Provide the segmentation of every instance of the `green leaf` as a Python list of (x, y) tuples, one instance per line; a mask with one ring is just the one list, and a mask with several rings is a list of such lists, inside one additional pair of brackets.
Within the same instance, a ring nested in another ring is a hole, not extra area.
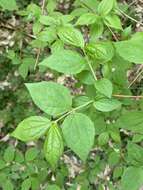
[(142, 64), (143, 62), (143, 55), (142, 51), (143, 47), (143, 35), (142, 37), (129, 40), (118, 42), (115, 43), (116, 50), (119, 55), (126, 60), (137, 64)]
[(129, 130), (133, 132), (140, 133), (142, 133), (143, 135), (143, 112), (141, 111), (131, 111), (127, 112), (122, 115), (121, 116), (118, 120), (116, 124), (117, 127), (120, 128), (127, 130)]
[(27, 162), (32, 161), (38, 156), (39, 152), (39, 150), (37, 148), (33, 147), (31, 148), (30, 148), (26, 151), (25, 156), (26, 163)]
[(127, 167), (122, 176), (121, 183), (121, 190), (138, 190), (142, 187), (143, 183), (143, 170), (142, 168), (134, 167)]
[(58, 29), (58, 35), (59, 37), (64, 43), (79, 47), (83, 48), (84, 46), (84, 40), (83, 36), (80, 31), (74, 28), (69, 26), (64, 26), (66, 27), (62, 27)]
[(3, 183), (3, 188), (1, 189), (6, 190), (14, 190), (14, 187), (11, 181), (10, 180), (6, 180), (6, 183)]
[(94, 142), (95, 130), (93, 122), (85, 115), (80, 113), (74, 113), (76, 114), (69, 115), (64, 121), (62, 125), (62, 129), (64, 138), (68, 147), (72, 149), (83, 161), (85, 161), (92, 147)]
[(59, 84), (52, 82), (39, 82), (37, 83), (27, 83), (26, 86), (35, 104), (43, 111), (50, 115), (54, 115), (55, 116), (63, 113), (67, 111), (71, 108), (72, 102), (72, 98), (68, 89), (65, 87)]
[(100, 146), (107, 145), (107, 144), (109, 140), (109, 136), (108, 132), (104, 132), (100, 134), (98, 138), (98, 143)]
[(0, 170), (6, 167), (6, 164), (4, 160), (0, 159)]
[(31, 180), (28, 178), (23, 181), (21, 186), (22, 190), (29, 190), (31, 186)]
[(116, 15), (107, 15), (105, 18), (104, 22), (107, 26), (120, 30), (122, 30), (122, 26), (120, 18)]
[(109, 98), (111, 98), (113, 89), (112, 83), (107, 79), (103, 78), (104, 79), (97, 80), (95, 83), (95, 87), (97, 90), (98, 91), (102, 94), (108, 97)]
[(106, 41), (106, 42), (91, 43), (87, 45), (86, 49), (90, 56), (93, 57), (93, 58), (101, 63), (104, 63), (109, 61), (113, 58), (114, 54), (114, 48), (111, 42)]
[(50, 120), (44, 117), (38, 116), (32, 116), (30, 117), (25, 119), (21, 122), (20, 122), (18, 126), (12, 134), (12, 136), (18, 139), (23, 141), (27, 141), (36, 140), (45, 134), (50, 125)]
[(100, 100), (99, 100), (94, 103), (94, 107), (98, 110), (102, 112), (108, 112), (112, 111), (121, 107), (121, 102), (117, 101), (119, 100), (113, 99), (102, 99)]
[(14, 160), (15, 154), (15, 150), (13, 146), (9, 146), (5, 151), (4, 153), (4, 157), (3, 157), (6, 162), (12, 162)]
[(50, 128), (48, 132), (48, 134), (46, 138), (44, 146), (44, 150), (45, 156), (47, 160), (50, 164), (53, 169), (57, 166), (57, 163), (60, 158), (61, 154), (62, 155), (64, 148), (63, 139), (60, 131), (57, 125), (55, 124), (53, 124)]
[(5, 10), (14, 11), (12, 10), (17, 10), (18, 6), (17, 8), (16, 0), (7, 0), (9, 1), (5, 0), (0, 0), (0, 6)]
[(62, 50), (60, 51), (54, 52), (54, 54), (53, 54), (47, 58), (42, 61), (39, 65), (41, 65), (45, 66), (49, 68), (65, 74), (75, 74), (79, 73), (85, 68), (86, 64), (86, 62), (84, 58), (77, 53), (70, 50)]
[(57, 38), (55, 28), (49, 27), (48, 28), (38, 34), (37, 39), (38, 37), (38, 40), (45, 42), (51, 43)]
[(60, 188), (56, 185), (47, 185), (49, 186), (45, 189), (48, 190), (60, 190)]
[(104, 16), (110, 13), (114, 6), (115, 2), (115, 0), (102, 0), (98, 6), (98, 13), (103, 16)]
[(84, 13), (86, 14), (82, 14), (78, 19), (75, 25), (88, 25), (92, 24), (96, 22), (98, 18), (97, 15), (96, 15), (92, 13)]
[(50, 16), (45, 16), (44, 15), (40, 16), (40, 20), (39, 18), (40, 23), (44, 25), (49, 26), (57, 25), (58, 23), (56, 19)]
[(140, 146), (131, 142), (129, 142), (127, 148), (128, 155), (127, 160), (129, 163), (129, 164), (137, 166), (142, 166), (143, 164), (143, 148)]

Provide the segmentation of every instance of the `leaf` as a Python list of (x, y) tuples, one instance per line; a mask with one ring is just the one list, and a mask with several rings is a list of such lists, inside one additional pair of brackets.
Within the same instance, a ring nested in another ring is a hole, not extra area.
[(139, 190), (143, 185), (143, 170), (142, 168), (134, 167), (127, 167), (122, 176), (121, 183), (121, 190)]
[(76, 25), (88, 25), (92, 24), (96, 22), (98, 18), (97, 15), (96, 15), (92, 13), (87, 13), (83, 14), (80, 16), (75, 24)]
[(120, 18), (116, 15), (111, 14), (113, 15), (107, 15), (104, 20), (104, 22), (107, 26), (120, 30), (122, 30), (122, 26)]
[(118, 42), (115, 43), (116, 50), (119, 55), (126, 60), (137, 64), (142, 64), (143, 62), (143, 55), (142, 51), (143, 47), (143, 35), (142, 37), (129, 40)]
[(49, 186), (45, 189), (48, 190), (60, 190), (60, 188), (56, 185), (47, 185)]
[(106, 41), (106, 42), (91, 43), (87, 45), (86, 49), (90, 56), (94, 58), (96, 60), (103, 63), (110, 61), (113, 58), (114, 54), (114, 48), (111, 42)]
[(104, 112), (108, 112), (112, 111), (121, 107), (121, 102), (117, 101), (119, 100), (113, 99), (102, 99), (100, 100), (99, 100), (94, 103), (94, 107), (98, 110)]
[(65, 43), (68, 44), (79, 47), (83, 48), (84, 46), (84, 39), (80, 31), (72, 27), (67, 26), (59, 28), (58, 33), (59, 38)]
[(27, 83), (26, 86), (35, 104), (43, 111), (50, 115), (54, 115), (55, 116), (61, 114), (62, 114), (70, 109), (72, 104), (72, 98), (68, 89), (65, 87), (59, 84), (52, 82), (46, 82), (42, 81), (44, 82), (32, 83)]
[(50, 16), (47, 16), (44, 15), (40, 16), (40, 20), (39, 18), (40, 23), (44, 25), (49, 26), (57, 25), (58, 23), (56, 19)]
[(63, 50), (59, 51), (53, 53), (55, 54), (53, 54), (47, 58), (42, 61), (39, 65), (45, 66), (49, 68), (65, 74), (75, 74), (79, 73), (85, 68), (86, 64), (86, 62), (84, 58), (77, 53), (70, 50)]
[(6, 162), (8, 162), (8, 163), (13, 161), (15, 156), (15, 150), (13, 146), (9, 146), (5, 151), (4, 153), (4, 157), (3, 157)]
[(88, 155), (88, 154), (92, 147), (94, 142), (95, 130), (93, 122), (85, 115), (80, 113), (74, 113), (76, 114), (69, 115), (64, 121), (62, 125), (62, 129), (64, 138), (68, 147), (72, 150), (84, 161), (85, 161)]
[(18, 6), (17, 8), (16, 0), (7, 0), (9, 1), (5, 0), (0, 0), (0, 6), (5, 10), (14, 11), (12, 10), (17, 10)]
[(143, 111), (129, 111), (127, 112), (120, 116), (120, 117), (117, 121), (116, 125), (119, 129), (120, 128), (134, 132), (138, 133), (142, 133), (143, 135)]
[(6, 180), (6, 183), (3, 183), (3, 187), (2, 185), (3, 188), (1, 189), (6, 190), (14, 190), (14, 187), (11, 181), (12, 180)]
[(130, 165), (141, 166), (143, 165), (143, 148), (140, 146), (131, 142), (128, 142), (127, 150), (128, 154), (127, 160)]
[(33, 147), (31, 148), (30, 148), (26, 151), (25, 156), (26, 163), (27, 162), (32, 161), (38, 156), (39, 152), (39, 150), (37, 148)]
[(44, 146), (44, 150), (45, 156), (47, 160), (50, 164), (53, 169), (56, 167), (57, 163), (60, 158), (60, 157), (62, 154), (64, 149), (63, 140), (61, 133), (57, 125), (55, 124), (53, 124), (50, 128), (48, 132), (48, 134), (46, 138)]
[(104, 132), (100, 134), (98, 138), (98, 143), (100, 146), (107, 145), (107, 144), (109, 140), (109, 136), (108, 132)]
[(44, 117), (38, 116), (32, 116), (30, 117), (29, 117), (25, 119), (21, 122), (20, 122), (18, 126), (15, 130), (11, 135), (16, 138), (23, 141), (29, 141), (36, 140), (45, 134), (47, 130), (48, 129), (50, 124), (50, 120)]
[(57, 38), (55, 28), (49, 27), (43, 31), (39, 33), (37, 39), (38, 37), (38, 40), (45, 42), (51, 43)]
[(95, 87), (97, 90), (98, 91), (102, 94), (108, 97), (109, 98), (113, 97), (112, 96), (113, 87), (112, 84), (108, 79), (104, 78), (100, 80), (97, 80), (95, 83)]
[(29, 190), (31, 186), (31, 180), (28, 178), (23, 181), (21, 186), (22, 190)]
[(114, 6), (115, 2), (115, 0), (102, 0), (98, 6), (98, 13), (103, 16), (104, 16), (110, 13)]

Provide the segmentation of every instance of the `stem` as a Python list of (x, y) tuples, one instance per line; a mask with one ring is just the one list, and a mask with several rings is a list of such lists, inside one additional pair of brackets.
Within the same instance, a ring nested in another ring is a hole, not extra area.
[(143, 97), (143, 96), (138, 96), (126, 95), (113, 95), (113, 97), (122, 98), (129, 98), (142, 99)]
[(127, 14), (120, 9), (118, 7), (117, 11), (121, 12), (120, 13), (128, 18), (133, 21), (141, 25), (142, 27), (143, 25), (143, 23), (140, 22)]
[[(139, 69), (140, 72), (138, 73), (138, 70), (137, 72), (138, 74), (137, 75), (134, 79), (129, 85), (128, 88), (129, 88), (133, 85), (143, 72), (143, 65), (141, 65), (141, 67)], [(140, 70), (141, 70), (142, 71), (140, 71)]]
[(85, 57), (90, 69), (93, 76), (95, 80), (96, 81), (97, 81), (97, 77), (96, 76), (93, 68), (87, 55), (86, 54), (85, 50), (83, 48), (83, 52), (85, 56)]
[(72, 109), (72, 110), (66, 113), (56, 120), (53, 122), (57, 122), (56, 123), (63, 119), (70, 114), (85, 107), (94, 102), (92, 100), (82, 105)]
[[(41, 48), (38, 48), (37, 55), (34, 67), (34, 69), (35, 71), (38, 64), (39, 60), (39, 59), (41, 52)], [(43, 0), (42, 5), (42, 14), (44, 14), (44, 9), (46, 1), (47, 0)]]
[(116, 41), (120, 41), (119, 40), (115, 34), (109, 26), (107, 26), (107, 27), (113, 36)]

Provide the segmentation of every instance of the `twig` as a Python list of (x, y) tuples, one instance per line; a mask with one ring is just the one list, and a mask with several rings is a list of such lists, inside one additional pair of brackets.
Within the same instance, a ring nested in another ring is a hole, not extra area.
[(143, 25), (143, 23), (140, 22), (127, 14), (120, 9), (118, 7), (117, 11), (121, 12), (120, 13), (128, 18), (133, 21), (141, 25), (142, 27)]
[[(136, 81), (143, 72), (143, 65), (140, 66), (137, 72), (138, 73), (137, 76), (134, 78), (134, 80), (129, 84), (128, 88), (130, 88)], [(141, 71), (140, 70), (141, 70)], [(140, 72), (139, 71), (140, 71)], [(139, 72), (139, 73), (138, 72)]]
[(113, 97), (122, 98), (128, 98), (141, 99), (143, 98), (143, 96), (139, 96), (125, 95), (113, 95)]
[(88, 64), (92, 74), (95, 80), (96, 81), (97, 81), (97, 77), (96, 76), (93, 68), (89, 60), (87, 55), (86, 54), (85, 50), (83, 48), (83, 52), (87, 61)]
[(119, 40), (115, 34), (109, 26), (107, 26), (107, 27), (113, 36), (116, 41), (120, 41)]
[(81, 109), (87, 106), (92, 103), (94, 102), (92, 100), (82, 105), (72, 109), (72, 110), (66, 113), (56, 120), (53, 122), (57, 122), (56, 123), (63, 119), (67, 116), (75, 112), (76, 111)]
[[(38, 48), (37, 55), (34, 67), (34, 69), (35, 71), (38, 64), (39, 60), (39, 59), (41, 52), (41, 48)], [(46, 1), (47, 0), (43, 0), (42, 5), (42, 14), (44, 14), (44, 9)]]

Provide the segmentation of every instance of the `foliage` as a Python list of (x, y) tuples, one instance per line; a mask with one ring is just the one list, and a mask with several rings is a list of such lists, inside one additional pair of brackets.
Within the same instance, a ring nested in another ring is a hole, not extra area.
[[(6, 106), (3, 102), (0, 106), (2, 109), (0, 119), (8, 128), (6, 133), (10, 133), (9, 146), (2, 142), (2, 149), (0, 152), (0, 187), (5, 190), (21, 189), (26, 190), (30, 189), (35, 190), (43, 189), (52, 190), (66, 189), (71, 190), (91, 190), (96, 189), (101, 190), (107, 187), (112, 190), (118, 189), (121, 190), (138, 190), (143, 187), (143, 149), (142, 145), (143, 133), (143, 101), (140, 99), (142, 92), (134, 92), (130, 87), (127, 72), (137, 64), (143, 64), (143, 32), (138, 32), (132, 35), (132, 30), (121, 20), (125, 10), (122, 11), (122, 5), (115, 0), (104, 0), (100, 1), (96, 0), (75, 0), (67, 12), (59, 9), (59, 2), (55, 0), (44, 1), (41, 7), (37, 2), (31, 3), (27, 1), (27, 7), (20, 7), (24, 5), (18, 1), (12, 0), (8, 1), (0, 0), (0, 6), (3, 14), (14, 14), (20, 19), (21, 25), (20, 29), (15, 29), (16, 37), (16, 44), (2, 56), (3, 63), (13, 63), (8, 69), (18, 70), (18, 78), (11, 76), (11, 82), (15, 90), (8, 95), (0, 95), (0, 99), (9, 98), (12, 106)], [(65, 155), (71, 157), (76, 157), (81, 166), (80, 171), (75, 176), (70, 179), (70, 171), (69, 166), (64, 159)], [(76, 93), (66, 84), (59, 84), (58, 77), (67, 77), (74, 78), (74, 89), (81, 89), (80, 93)], [(52, 73), (53, 79), (46, 79), (47, 72)], [(25, 29), (29, 23), (31, 29), (27, 32)]]

